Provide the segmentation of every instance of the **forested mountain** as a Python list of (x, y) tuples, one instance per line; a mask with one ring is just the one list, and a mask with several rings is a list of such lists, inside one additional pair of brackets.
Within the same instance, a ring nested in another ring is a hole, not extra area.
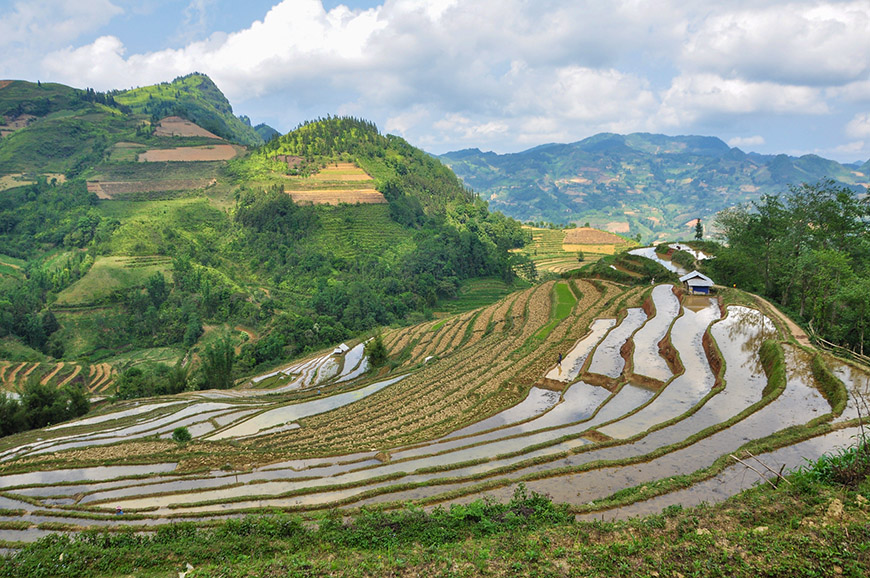
[(233, 114), (232, 106), (220, 90), (208, 76), (196, 72), (165, 83), (123, 91), (113, 91), (108, 94), (114, 97), (115, 101), (130, 108), (134, 112), (149, 115), (155, 120), (170, 116), (180, 116), (221, 137), (242, 144), (255, 146), (263, 143), (266, 139), (248, 123)]
[(700, 217), (705, 221), (724, 208), (760, 198), (764, 194), (781, 192), (790, 185), (830, 178), (849, 186), (869, 183), (870, 166), (845, 165), (813, 155), (801, 156), (747, 154), (714, 137), (661, 135), (640, 133), (624, 135), (604, 133), (570, 144), (543, 145), (520, 153), (501, 155), (472, 149), (448, 153), (440, 157), (468, 185), (488, 199), (492, 208), (520, 220), (565, 223), (572, 221), (588, 222), (618, 232), (641, 235), (647, 240), (690, 234), (691, 220)]
[(451, 299), (466, 280), (485, 276), (513, 284), (515, 264), (526, 258), (509, 252), (527, 240), (518, 222), (493, 212), (436, 159), (361, 119), (330, 118), (309, 122), (259, 148), (244, 148), (254, 131), (247, 119), (237, 119), (220, 91), (205, 76), (191, 75), (166, 84), (123, 92), (100, 93), (60, 86), (13, 82), (0, 84), (2, 118), (0, 147), (0, 362), (37, 361), (47, 377), (58, 360), (81, 365), (72, 382), (104, 386), (103, 374), (119, 379), (125, 396), (179, 390), (194, 374), (171, 374), (167, 366), (183, 359), (218, 359), (220, 346), (233, 352), (232, 375), (238, 376), (387, 325), (429, 318), (437, 304)]

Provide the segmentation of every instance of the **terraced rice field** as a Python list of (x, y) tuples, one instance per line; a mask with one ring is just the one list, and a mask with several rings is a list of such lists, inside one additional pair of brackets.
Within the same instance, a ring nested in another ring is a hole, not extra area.
[(334, 163), (323, 168), (314, 175), (307, 177), (288, 177), (288, 183), (285, 187), (285, 192), (291, 196), (295, 202), (322, 205), (357, 204), (386, 204), (387, 202), (383, 195), (372, 187), (373, 179), (361, 169), (352, 163)]
[[(523, 227), (532, 233), (532, 242), (520, 251), (525, 254), (533, 261), (539, 272), (561, 273), (577, 269), (587, 263), (596, 261), (603, 256), (629, 249), (634, 243), (611, 233), (588, 227), (582, 227), (570, 229), (544, 229), (532, 227)], [(578, 252), (582, 252), (584, 257), (582, 262), (578, 260)]]
[(35, 378), (40, 384), (60, 387), (70, 384), (77, 384), (83, 386), (90, 394), (105, 393), (110, 387), (117, 375), (117, 370), (107, 363), (92, 365), (83, 365), (78, 363), (64, 362), (14, 362), (0, 360), (0, 391), (13, 392), (18, 391), (30, 378)]
[[(0, 520), (32, 522), (28, 530), (0, 530), (0, 540), (30, 540), (59, 523), (82, 525), (132, 525), (146, 530), (178, 518), (202, 519), (270, 508), (300, 511), (414, 500), (423, 505), (469, 500), (483, 493), (507, 499), (519, 482), (569, 504), (579, 514), (618, 516), (613, 504), (639, 510), (667, 505), (680, 495), (689, 502), (722, 497), (715, 480), (733, 480), (736, 471), (726, 456), (754, 443), (774, 470), (782, 463), (793, 466), (839, 444), (856, 425), (857, 405), (867, 386), (870, 370), (796, 345), (783, 330), (777, 312), (705, 300), (688, 305), (670, 286), (626, 288), (609, 283), (576, 280), (545, 283), (510, 295), (487, 307), (385, 333), (383, 339), (395, 363), (393, 370), (368, 371), (361, 342), (318, 354), (250, 380), (238, 390), (204, 392), (119, 404), (74, 422), (0, 440), (0, 507), (7, 509)], [(829, 370), (851, 394), (836, 414), (816, 381)], [(178, 426), (188, 427), (195, 441), (181, 446), (167, 439)], [(100, 378), (100, 368), (89, 368), (91, 383)], [(784, 378), (776, 378), (775, 363), (784, 364)], [(4, 367), (0, 376), (26, 367)]]
[(239, 154), (241, 148), (233, 145), (224, 144), (210, 145), (186, 147), (179, 147), (168, 149), (151, 149), (138, 155), (138, 162), (188, 162), (221, 161), (230, 160)]

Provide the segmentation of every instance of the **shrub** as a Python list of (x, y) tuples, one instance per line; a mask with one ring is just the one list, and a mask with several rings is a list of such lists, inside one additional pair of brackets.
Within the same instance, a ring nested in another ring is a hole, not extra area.
[(173, 431), (172, 438), (175, 442), (180, 443), (184, 443), (188, 442), (192, 439), (192, 435), (186, 427), (178, 427)]

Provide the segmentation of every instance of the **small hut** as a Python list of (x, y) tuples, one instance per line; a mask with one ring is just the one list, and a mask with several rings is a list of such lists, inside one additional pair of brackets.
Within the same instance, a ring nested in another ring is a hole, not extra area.
[(709, 295), (714, 284), (714, 282), (708, 277), (697, 271), (693, 271), (679, 278), (683, 284), (688, 294), (693, 295), (697, 294), (704, 295)]

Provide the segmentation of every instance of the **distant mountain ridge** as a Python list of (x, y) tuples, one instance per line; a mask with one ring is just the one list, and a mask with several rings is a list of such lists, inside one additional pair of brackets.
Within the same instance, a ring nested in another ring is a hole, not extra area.
[(646, 133), (627, 134), (601, 133), (575, 143), (541, 145), (519, 153), (499, 154), (472, 149), (449, 152), (439, 157), (469, 186), (489, 200), (491, 208), (524, 221), (585, 222), (617, 232), (641, 235), (649, 239), (678, 235), (687, 231), (687, 224), (697, 217), (708, 220), (721, 209), (758, 198), (763, 194), (783, 192), (790, 185), (830, 178), (844, 185), (866, 188), (870, 179), (870, 162), (846, 165), (814, 155), (794, 156), (747, 153), (711, 136), (670, 136)]

